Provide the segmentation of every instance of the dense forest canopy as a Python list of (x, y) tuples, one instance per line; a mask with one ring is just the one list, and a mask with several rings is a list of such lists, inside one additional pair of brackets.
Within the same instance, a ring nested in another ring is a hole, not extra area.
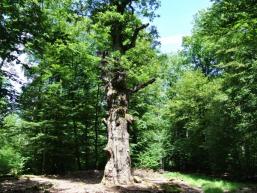
[[(29, 173), (40, 174), (64, 174), (70, 171), (94, 169), (105, 169), (103, 183), (108, 184), (128, 184), (133, 180), (130, 172), (132, 167), (194, 172), (237, 179), (255, 179), (257, 174), (257, 73), (257, 5), (255, 0), (218, 0), (213, 2), (210, 8), (200, 11), (195, 17), (192, 35), (184, 37), (182, 49), (174, 54), (163, 54), (159, 51), (156, 28), (150, 24), (157, 15), (156, 10), (161, 4), (156, 0), (45, 0), (41, 1), (31, 0), (1, 0), (0, 5), (0, 175)], [(19, 82), (18, 75), (8, 70), (10, 66), (23, 69), (28, 82), (23, 84), (21, 94), (13, 86), (13, 81)], [(27, 59), (23, 61), (18, 57), (25, 52)]]

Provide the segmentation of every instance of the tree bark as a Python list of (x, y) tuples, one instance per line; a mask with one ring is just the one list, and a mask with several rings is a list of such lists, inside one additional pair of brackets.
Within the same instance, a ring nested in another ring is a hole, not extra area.
[(79, 148), (80, 146), (78, 138), (78, 134), (76, 122), (75, 121), (73, 117), (73, 130), (75, 141), (74, 147), (75, 149), (75, 153), (74, 151), (75, 155), (77, 164), (78, 170), (81, 170), (81, 165), (80, 152), (80, 148)]
[(89, 167), (89, 146), (88, 131), (88, 124), (86, 120), (84, 124), (85, 125), (85, 129), (83, 131), (85, 142), (84, 140), (85, 150), (85, 158), (84, 156), (85, 162), (85, 167), (83, 168), (88, 169)]
[(100, 86), (98, 83), (97, 88), (96, 100), (95, 109), (95, 120), (94, 125), (95, 123), (94, 127), (95, 133), (94, 145), (95, 161), (94, 165), (95, 169), (98, 169), (98, 134), (99, 136), (98, 131), (98, 127), (99, 111), (99, 100), (100, 90)]
[(108, 141), (107, 145), (105, 149), (108, 155), (108, 161), (105, 167), (104, 176), (102, 183), (106, 185), (129, 184), (133, 183), (131, 172), (131, 162), (129, 150), (129, 134), (127, 130), (129, 123), (127, 119), (128, 99), (128, 94), (125, 88), (120, 87), (120, 83), (116, 78), (106, 85), (107, 98), (108, 108), (109, 109), (108, 113), (108, 117), (105, 121), (107, 126), (108, 134)]
[[(137, 86), (133, 89), (128, 89), (127, 86), (125, 69), (123, 69), (122, 65), (118, 65), (119, 59), (117, 58), (113, 58), (117, 64), (117, 65), (110, 65), (108, 59), (110, 56), (107, 50), (97, 53), (102, 55), (102, 59), (100, 64), (101, 76), (105, 86), (105, 90), (108, 109), (108, 117), (104, 122), (107, 127), (108, 135), (108, 142), (105, 149), (108, 155), (108, 161), (105, 167), (104, 176), (102, 182), (103, 184), (108, 185), (131, 184), (133, 180), (131, 172), (131, 162), (129, 148), (129, 138), (128, 127), (132, 120), (132, 116), (127, 114), (128, 108), (128, 100), (129, 96), (155, 81), (153, 80)], [(111, 22), (111, 24), (107, 24), (110, 28), (110, 34), (112, 42), (112, 51), (118, 51), (122, 56), (129, 50), (136, 46), (136, 41), (140, 32), (141, 31), (148, 27), (149, 24), (134, 25), (132, 29), (134, 32), (130, 38), (123, 34), (128, 26), (118, 20), (115, 22)], [(134, 14), (134, 9), (132, 5), (133, 1), (131, 0), (125, 0), (121, 1), (111, 0), (109, 4), (117, 8), (116, 12), (122, 15), (126, 12)], [(130, 43), (125, 43), (128, 38), (130, 39)], [(126, 7), (129, 6), (129, 9)]]
[(123, 70), (117, 70), (113, 72), (107, 71), (106, 73), (105, 68), (108, 63), (103, 56), (101, 64), (102, 66), (102, 78), (105, 83), (105, 89), (108, 111), (108, 117), (104, 121), (107, 127), (108, 135), (108, 141), (107, 145), (105, 149), (107, 152), (108, 157), (108, 161), (105, 167), (104, 175), (102, 183), (106, 185), (116, 185), (125, 184), (125, 185), (133, 183), (133, 180), (131, 172), (131, 162), (129, 149), (129, 135), (128, 130), (129, 124), (131, 124), (133, 120), (132, 116), (128, 114), (128, 106), (129, 96), (134, 93), (144, 88), (155, 81), (155, 79), (152, 79), (144, 83), (138, 85), (131, 89), (127, 89), (126, 74)]

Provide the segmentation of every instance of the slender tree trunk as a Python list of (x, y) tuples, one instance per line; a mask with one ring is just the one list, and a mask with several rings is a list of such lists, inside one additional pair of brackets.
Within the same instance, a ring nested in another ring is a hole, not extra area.
[(42, 155), (42, 163), (41, 170), (41, 174), (45, 174), (45, 166), (46, 158), (46, 154), (45, 147), (44, 147)]
[[(43, 144), (42, 160), (41, 169), (41, 173), (44, 174), (46, 173), (46, 141), (44, 141)], [(47, 137), (47, 129), (46, 128), (42, 128), (44, 129), (42, 130), (45, 136), (46, 135)]]
[(79, 146), (78, 135), (76, 122), (73, 120), (73, 129), (75, 140), (75, 154), (77, 165), (79, 170), (81, 170), (81, 162), (80, 155)]
[[(78, 169), (81, 170), (81, 165), (80, 150), (80, 146), (78, 138), (78, 130), (76, 120), (76, 116), (72, 116), (73, 127), (73, 131), (75, 140), (75, 155)], [(73, 87), (70, 93), (69, 92), (69, 96), (71, 96), (72, 104), (74, 108), (76, 105), (75, 98), (75, 94), (76, 88)], [(74, 58), (72, 54), (72, 61), (71, 65), (74, 70), (74, 80), (76, 79), (78, 70), (78, 65), (74, 65), (73, 58)]]
[(98, 83), (97, 88), (96, 102), (95, 109), (95, 126), (94, 124), (95, 131), (95, 143), (94, 141), (95, 149), (95, 168), (98, 169), (98, 127), (99, 111), (99, 100), (100, 90), (100, 86)]
[(105, 185), (122, 184), (128, 184), (132, 183), (131, 166), (131, 161), (129, 151), (129, 134), (127, 130), (129, 122), (126, 118), (128, 106), (128, 94), (122, 90), (116, 88), (112, 83), (108, 83), (110, 84), (106, 87), (107, 91), (107, 100), (109, 109), (108, 113), (108, 117), (106, 121), (108, 132), (108, 141), (107, 145), (105, 149), (108, 155), (108, 161), (105, 168), (103, 181), (102, 181)]
[(86, 121), (85, 123), (85, 129), (83, 130), (84, 134), (85, 138), (84, 136), (85, 142), (85, 158), (84, 156), (85, 160), (85, 168), (88, 169), (89, 167), (89, 162), (88, 164), (89, 156), (89, 149), (88, 145), (89, 147), (88, 136), (88, 125)]

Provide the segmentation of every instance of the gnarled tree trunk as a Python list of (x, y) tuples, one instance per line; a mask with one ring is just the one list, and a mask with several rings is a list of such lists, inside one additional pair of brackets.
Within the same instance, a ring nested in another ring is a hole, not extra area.
[(144, 83), (138, 85), (131, 89), (127, 88), (126, 76), (125, 72), (121, 70), (117, 70), (112, 72), (108, 72), (103, 69), (108, 65), (103, 56), (102, 64), (102, 68), (103, 72), (102, 77), (105, 83), (105, 89), (107, 101), (108, 109), (108, 117), (104, 121), (107, 127), (108, 131), (108, 141), (107, 145), (105, 149), (108, 154), (108, 161), (106, 165), (104, 173), (104, 177), (102, 181), (103, 184), (108, 185), (129, 184), (133, 183), (133, 180), (131, 172), (131, 162), (129, 148), (129, 137), (128, 128), (129, 124), (131, 124), (133, 120), (132, 116), (127, 113), (128, 109), (128, 98), (131, 94), (136, 92), (150, 84), (156, 80), (154, 78)]
[(105, 149), (108, 155), (108, 161), (105, 167), (104, 176), (102, 181), (105, 185), (122, 184), (128, 184), (132, 183), (131, 167), (131, 163), (129, 149), (129, 134), (127, 130), (129, 122), (127, 113), (128, 105), (128, 94), (124, 85), (124, 76), (119, 76), (119, 78), (115, 78), (110, 81), (106, 86), (107, 97), (108, 109), (108, 117), (105, 122), (108, 130), (108, 141), (107, 145)]
[[(131, 163), (129, 151), (129, 139), (128, 126), (132, 120), (131, 116), (127, 114), (128, 108), (128, 97), (133, 93), (152, 83), (156, 79), (152, 79), (145, 83), (138, 85), (131, 89), (127, 88), (126, 71), (120, 63), (119, 65), (120, 60), (118, 56), (110, 55), (108, 51), (119, 53), (121, 55), (125, 55), (127, 51), (135, 47), (138, 36), (141, 31), (147, 28), (150, 24), (138, 24), (137, 20), (132, 20), (130, 21), (136, 25), (130, 26), (132, 24), (121, 22), (119, 19), (115, 21), (112, 20), (106, 23), (110, 30), (111, 41), (111, 49), (97, 53), (102, 55), (102, 59), (100, 65), (102, 75), (102, 79), (104, 83), (106, 96), (108, 107), (108, 116), (105, 121), (108, 131), (108, 142), (105, 150), (107, 151), (109, 158), (105, 168), (104, 175), (102, 182), (107, 185), (122, 184), (131, 184), (133, 181), (131, 173)], [(111, 0), (109, 5), (116, 7), (116, 12), (122, 17), (126, 14), (130, 14), (134, 15), (135, 8), (133, 6), (133, 0)], [(134, 32), (131, 34), (126, 34), (125, 32), (129, 27)]]

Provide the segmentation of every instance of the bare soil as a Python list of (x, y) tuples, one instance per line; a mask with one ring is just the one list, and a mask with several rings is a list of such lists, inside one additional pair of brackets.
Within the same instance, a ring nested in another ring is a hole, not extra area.
[(0, 192), (3, 193), (202, 193), (201, 189), (196, 189), (188, 186), (180, 182), (176, 182), (170, 181), (164, 177), (160, 173), (154, 172), (151, 170), (136, 170), (132, 172), (135, 177), (135, 181), (139, 182), (132, 185), (126, 186), (115, 186), (107, 187), (101, 184), (101, 180), (103, 175), (103, 171), (94, 170), (92, 171), (84, 171), (76, 172), (63, 176), (44, 176), (28, 175), (24, 175), (17, 179), (6, 179), (0, 182)]

